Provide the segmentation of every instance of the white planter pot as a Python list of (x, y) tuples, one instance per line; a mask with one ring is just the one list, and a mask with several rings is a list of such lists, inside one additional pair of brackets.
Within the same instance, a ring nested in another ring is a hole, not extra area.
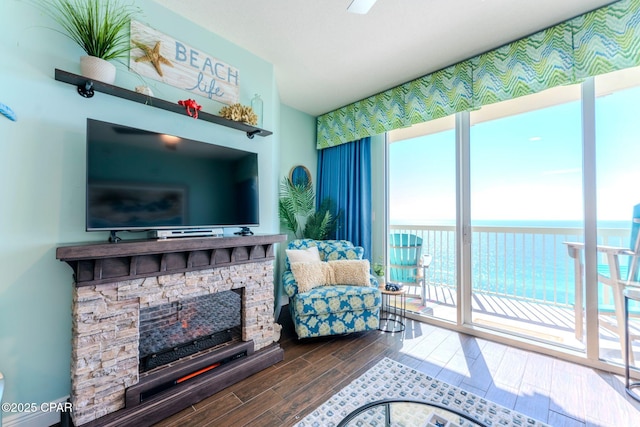
[(98, 57), (88, 56), (81, 56), (80, 61), (81, 75), (95, 80), (110, 84), (115, 83), (116, 67), (111, 63)]

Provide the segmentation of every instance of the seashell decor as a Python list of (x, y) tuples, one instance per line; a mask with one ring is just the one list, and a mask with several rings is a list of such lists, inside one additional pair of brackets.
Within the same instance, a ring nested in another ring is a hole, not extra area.
[(257, 123), (258, 117), (250, 106), (244, 106), (238, 103), (237, 103), (230, 106), (226, 106), (221, 109), (219, 113), (222, 117), (230, 120), (244, 122), (251, 125), (256, 125)]

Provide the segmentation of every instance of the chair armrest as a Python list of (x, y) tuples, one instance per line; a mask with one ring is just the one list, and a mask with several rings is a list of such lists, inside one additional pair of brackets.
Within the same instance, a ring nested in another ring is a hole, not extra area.
[[(634, 252), (629, 249), (630, 248), (612, 246), (598, 245), (596, 250), (601, 253), (616, 255), (634, 255)], [(575, 258), (579, 255), (580, 251), (584, 250), (584, 243), (580, 242), (562, 242), (567, 245), (567, 247), (570, 257)]]
[(568, 253), (571, 258), (577, 258), (582, 250), (584, 249), (584, 243), (582, 242), (575, 242), (565, 241), (567, 242), (563, 242), (563, 244), (567, 245)]
[(283, 273), (283, 287), (286, 293), (290, 297), (292, 297), (299, 292), (298, 286), (293, 274), (290, 270), (285, 270)]
[(369, 278), (370, 286), (373, 287), (377, 288), (379, 287), (379, 283), (376, 277), (375, 276), (370, 274)]
[(632, 251), (627, 247), (627, 248), (623, 247), (605, 246), (597, 246), (597, 250), (598, 252), (610, 254), (615, 255), (632, 255), (635, 253)]
[(430, 265), (432, 261), (432, 256), (429, 254), (423, 254), (422, 257), (422, 264), (421, 264), (423, 268), (428, 268)]

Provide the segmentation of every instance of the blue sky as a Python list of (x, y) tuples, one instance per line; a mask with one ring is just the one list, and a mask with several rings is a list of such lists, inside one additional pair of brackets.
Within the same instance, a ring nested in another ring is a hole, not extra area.
[[(476, 124), (471, 128), (471, 160), (472, 220), (580, 220), (582, 216), (582, 196), (581, 109), (580, 102), (576, 101)], [(392, 223), (429, 223), (444, 221), (451, 222), (455, 217), (455, 145), (453, 129), (435, 134), (394, 143), (390, 146), (390, 210)], [(635, 88), (597, 98), (596, 104), (598, 204), (598, 219), (603, 220), (629, 220), (633, 204), (640, 203), (640, 189), (634, 189), (640, 181), (640, 105), (640, 88)]]

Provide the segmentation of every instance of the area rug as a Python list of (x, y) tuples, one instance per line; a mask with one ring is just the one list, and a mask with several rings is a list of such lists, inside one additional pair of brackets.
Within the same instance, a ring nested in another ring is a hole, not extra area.
[[(336, 394), (314, 411), (296, 424), (296, 427), (334, 427), (349, 414), (366, 403), (386, 399), (405, 399), (436, 403), (464, 414), (489, 426), (540, 427), (548, 427), (548, 425), (485, 399), (462, 389), (448, 384), (388, 358), (385, 358), (379, 362)], [(373, 410), (368, 421), (356, 425), (369, 426), (384, 426), (384, 418)], [(461, 427), (474, 425), (467, 420), (460, 418), (458, 423)], [(416, 426), (410, 422), (392, 425)]]

